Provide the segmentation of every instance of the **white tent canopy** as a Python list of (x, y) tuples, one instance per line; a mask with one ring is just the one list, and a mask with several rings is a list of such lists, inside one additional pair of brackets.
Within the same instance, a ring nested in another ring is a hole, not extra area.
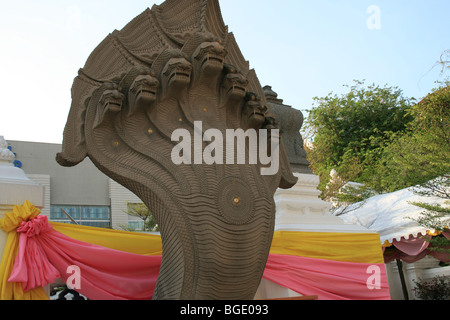
[[(421, 202), (434, 205), (439, 204), (443, 205), (447, 199), (431, 196), (422, 196), (415, 193), (412, 188), (409, 188), (386, 194), (376, 195), (364, 201), (350, 205), (339, 217), (347, 223), (360, 225), (368, 229), (375, 231), (380, 234), (381, 243), (387, 241), (391, 244), (394, 239), (400, 241), (402, 237), (407, 239), (411, 236), (416, 237), (419, 235), (425, 235), (427, 231), (434, 231), (420, 225), (412, 219), (416, 219), (420, 217), (424, 209), (412, 204), (412, 202)], [(344, 208), (339, 208), (335, 212), (340, 212)]]

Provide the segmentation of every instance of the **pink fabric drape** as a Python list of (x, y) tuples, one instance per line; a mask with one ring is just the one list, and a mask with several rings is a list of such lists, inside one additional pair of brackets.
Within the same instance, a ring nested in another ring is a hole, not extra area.
[(423, 258), (428, 254), (427, 251), (423, 251), (415, 256), (411, 256), (397, 249), (393, 250), (387, 250), (385, 251), (384, 256), (384, 262), (387, 263), (394, 261), (397, 259), (401, 260), (408, 263), (413, 263)]
[(39, 216), (28, 222), (23, 222), (17, 230), (20, 234), (19, 243), (19, 250), (13, 270), (8, 281), (21, 282), (23, 289), (25, 292), (38, 287), (42, 287), (56, 280), (59, 276), (58, 270), (49, 262), (43, 249), (36, 240), (35, 236), (49, 231), (53, 228), (48, 223), (46, 216)]
[(25, 291), (38, 286), (43, 286), (54, 281), (60, 276), (66, 282), (72, 275), (72, 271), (68, 272), (68, 267), (75, 265), (79, 268), (80, 287), (77, 291), (93, 300), (142, 299), (151, 299), (156, 283), (161, 262), (161, 256), (146, 256), (119, 251), (87, 243), (72, 239), (54, 230), (47, 220), (47, 216), (40, 216), (35, 219), (23, 223), (17, 230), (20, 234), (20, 248), (9, 281), (16, 282), (21, 282)]
[(396, 240), (393, 241), (393, 245), (400, 250), (406, 254), (411, 256), (415, 256), (427, 249), (430, 244), (429, 240), (431, 239), (431, 236), (422, 236), (416, 237), (416, 238), (411, 235), (408, 239), (403, 238), (402, 237), (400, 241)]
[[(420, 235), (416, 237), (411, 235), (408, 239), (403, 238), (399, 241), (394, 239), (392, 243), (396, 250), (389, 249), (383, 248), (384, 252), (384, 259), (386, 263), (399, 259), (404, 261), (408, 263), (412, 263), (417, 261), (423, 258), (428, 255), (430, 255), (439, 260), (446, 262), (450, 262), (450, 255), (449, 253), (433, 251), (429, 249), (430, 244), (429, 240), (433, 237), (429, 235), (424, 236)], [(450, 236), (450, 232), (443, 232), (442, 234), (448, 239)]]
[[(318, 295), (318, 300), (389, 300), (390, 296), (384, 264), (353, 263), (285, 255), (270, 254), (263, 277), (266, 279), (304, 295)], [(371, 282), (373, 278), (375, 282)]]
[[(23, 223), (16, 229), (20, 234), (20, 248), (9, 281), (21, 282), (25, 291), (51, 283), (60, 277), (70, 285), (73, 274), (68, 268), (73, 265), (79, 268), (80, 286), (77, 291), (93, 300), (142, 299), (151, 299), (155, 288), (161, 262), (161, 256), (148, 256), (124, 252), (72, 239), (53, 229), (44, 215)], [(390, 299), (384, 264), (352, 263), (280, 254), (270, 254), (263, 277), (304, 295), (317, 295), (321, 300), (364, 299)], [(370, 282), (371, 277), (376, 283)], [(379, 272), (372, 276), (372, 272)]]

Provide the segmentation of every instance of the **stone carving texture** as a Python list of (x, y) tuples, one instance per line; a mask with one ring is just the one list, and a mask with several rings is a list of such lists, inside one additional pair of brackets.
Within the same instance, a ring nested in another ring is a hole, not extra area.
[(269, 85), (263, 88), (265, 95), (267, 104), (279, 123), (280, 129), (283, 133), (283, 140), (292, 170), (294, 172), (312, 174), (309, 161), (307, 159), (307, 154), (304, 148), (303, 138), (300, 132), (304, 120), (303, 113), (299, 110), (295, 109), (290, 106), (283, 104), (283, 100), (278, 98), (277, 92), (276, 94)]
[(277, 174), (264, 176), (260, 172), (261, 164), (174, 164), (171, 160), (171, 152), (176, 143), (171, 141), (172, 131), (183, 128), (194, 134), (194, 121), (202, 121), (204, 131), (212, 127), (224, 133), (226, 129), (275, 128), (275, 120), (268, 112), (263, 91), (255, 73), (243, 57), (233, 35), (224, 25), (217, 0), (168, 0), (144, 11), (121, 30), (112, 32), (94, 50), (74, 81), (72, 89), (72, 103), (65, 129), (62, 152), (57, 154), (57, 162), (64, 166), (74, 166), (88, 156), (101, 171), (139, 196), (154, 214), (160, 226), (163, 248), (162, 264), (154, 296), (155, 299), (253, 299), (262, 276), (272, 240), (275, 214), (274, 193), (278, 187), (291, 188), (297, 180), (292, 174), (283, 144), (280, 145), (280, 169)]

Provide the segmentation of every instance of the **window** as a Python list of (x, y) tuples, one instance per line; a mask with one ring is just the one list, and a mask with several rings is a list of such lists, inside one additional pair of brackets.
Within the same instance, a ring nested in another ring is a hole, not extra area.
[(73, 223), (70, 219), (64, 212), (65, 211), (77, 224), (96, 227), (111, 228), (111, 223), (110, 206), (81, 206), (77, 205), (73, 206), (67, 205), (51, 205), (50, 216), (51, 221), (67, 223)]
[(143, 218), (147, 218), (146, 217), (149, 211), (148, 210), (146, 206), (142, 203), (134, 203), (128, 202), (127, 205), (128, 223), (128, 227), (132, 230), (144, 230), (144, 222)]
[(135, 221), (129, 220), (128, 223), (128, 227), (132, 230), (143, 230), (144, 228), (144, 223), (141, 219), (141, 221)]

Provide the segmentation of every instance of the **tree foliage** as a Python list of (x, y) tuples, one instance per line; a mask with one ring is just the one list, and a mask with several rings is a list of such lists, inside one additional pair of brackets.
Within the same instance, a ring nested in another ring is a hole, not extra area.
[(129, 215), (138, 217), (143, 220), (144, 224), (144, 230), (142, 231), (159, 231), (158, 225), (153, 214), (152, 213), (144, 203), (128, 203), (126, 213)]
[(389, 192), (412, 186), (426, 183), (433, 179), (450, 173), (450, 84), (447, 83), (428, 95), (421, 101), (410, 109), (409, 114), (413, 119), (408, 125), (405, 134), (392, 136), (391, 141), (383, 150), (383, 158), (376, 169), (380, 178), (379, 187)]
[[(409, 125), (407, 134), (394, 141), (384, 151), (384, 161), (380, 174), (383, 178), (383, 184), (387, 190), (394, 190), (411, 186), (420, 186), (415, 188), (415, 192), (425, 196), (433, 196), (443, 198), (450, 202), (450, 83), (446, 82), (436, 89), (411, 109), (413, 120)], [(449, 232), (450, 222), (450, 210), (449, 206), (435, 205), (421, 202), (413, 204), (425, 209), (416, 221), (418, 224), (440, 232)], [(450, 254), (450, 240), (441, 235), (430, 240), (431, 244), (430, 250), (434, 250)]]
[[(450, 200), (450, 81), (443, 83), (418, 103), (412, 105), (413, 99), (404, 98), (400, 89), (371, 85), (366, 88), (357, 80), (347, 93), (341, 96), (330, 94), (323, 98), (314, 98), (318, 105), (311, 110), (306, 122), (306, 136), (312, 140), (313, 147), (307, 150), (313, 172), (320, 176), (322, 194), (323, 198), (343, 203), (359, 202), (370, 196), (372, 192), (390, 192), (414, 186), (421, 186), (415, 190), (423, 195), (432, 195)], [(449, 232), (450, 218), (450, 208), (423, 203), (413, 203), (425, 210), (420, 218), (416, 220), (419, 224), (441, 232)], [(432, 237), (431, 247), (435, 250), (449, 253), (450, 241), (443, 236)], [(363, 187), (347, 188), (349, 181), (362, 183)], [(330, 183), (330, 173), (334, 169), (338, 178), (333, 178)]]
[(434, 229), (440, 232), (448, 232), (448, 228), (450, 221), (450, 208), (435, 204), (430, 204), (419, 202), (412, 203), (417, 206), (426, 210), (423, 212), (421, 217), (416, 220), (421, 225)]
[(443, 233), (450, 234), (450, 206), (450, 174), (441, 176), (413, 189), (415, 193), (425, 196), (430, 196), (442, 198), (447, 200), (444, 205), (438, 204), (431, 204), (424, 202), (413, 202), (412, 204), (421, 208), (424, 209), (419, 218), (413, 219), (420, 225), (428, 228), (432, 232), (436, 231), (441, 234), (432, 238), (424, 237), (424, 240), (429, 241), (431, 245), (428, 250), (446, 253), (450, 259), (450, 239), (446, 237)]
[(382, 156), (384, 147), (390, 142), (391, 137), (404, 131), (412, 118), (409, 112), (411, 105), (411, 100), (404, 97), (401, 90), (395, 87), (381, 87), (373, 84), (366, 87), (363, 81), (355, 81), (354, 85), (349, 87), (349, 91), (344, 95), (329, 94), (325, 97), (313, 99), (317, 105), (312, 108), (305, 123), (306, 134), (312, 141), (313, 147), (308, 150), (308, 156), (313, 172), (319, 176), (321, 181), (319, 188), (323, 193), (324, 198), (328, 197), (326, 186), (330, 179), (330, 171), (334, 168), (342, 181), (352, 181), (365, 183), (377, 187), (376, 183), (371, 183), (378, 179), (375, 169)]
[[(446, 82), (434, 90), (418, 103), (413, 106), (408, 112), (412, 119), (408, 124), (405, 133), (391, 136), (391, 142), (384, 147), (382, 159), (377, 165), (376, 171), (379, 178), (379, 188), (389, 192), (413, 186), (415, 192), (424, 196), (432, 196), (450, 200), (450, 83)], [(439, 232), (448, 232), (450, 224), (450, 208), (440, 205), (436, 205), (420, 202), (412, 204), (424, 209), (421, 216), (415, 221), (420, 225)], [(431, 238), (430, 250), (450, 253), (450, 241), (443, 235)]]
[(416, 288), (414, 289), (416, 296), (422, 300), (450, 300), (450, 277), (442, 276), (437, 276), (432, 279), (427, 281), (420, 279), (418, 281), (414, 281), (416, 284)]

